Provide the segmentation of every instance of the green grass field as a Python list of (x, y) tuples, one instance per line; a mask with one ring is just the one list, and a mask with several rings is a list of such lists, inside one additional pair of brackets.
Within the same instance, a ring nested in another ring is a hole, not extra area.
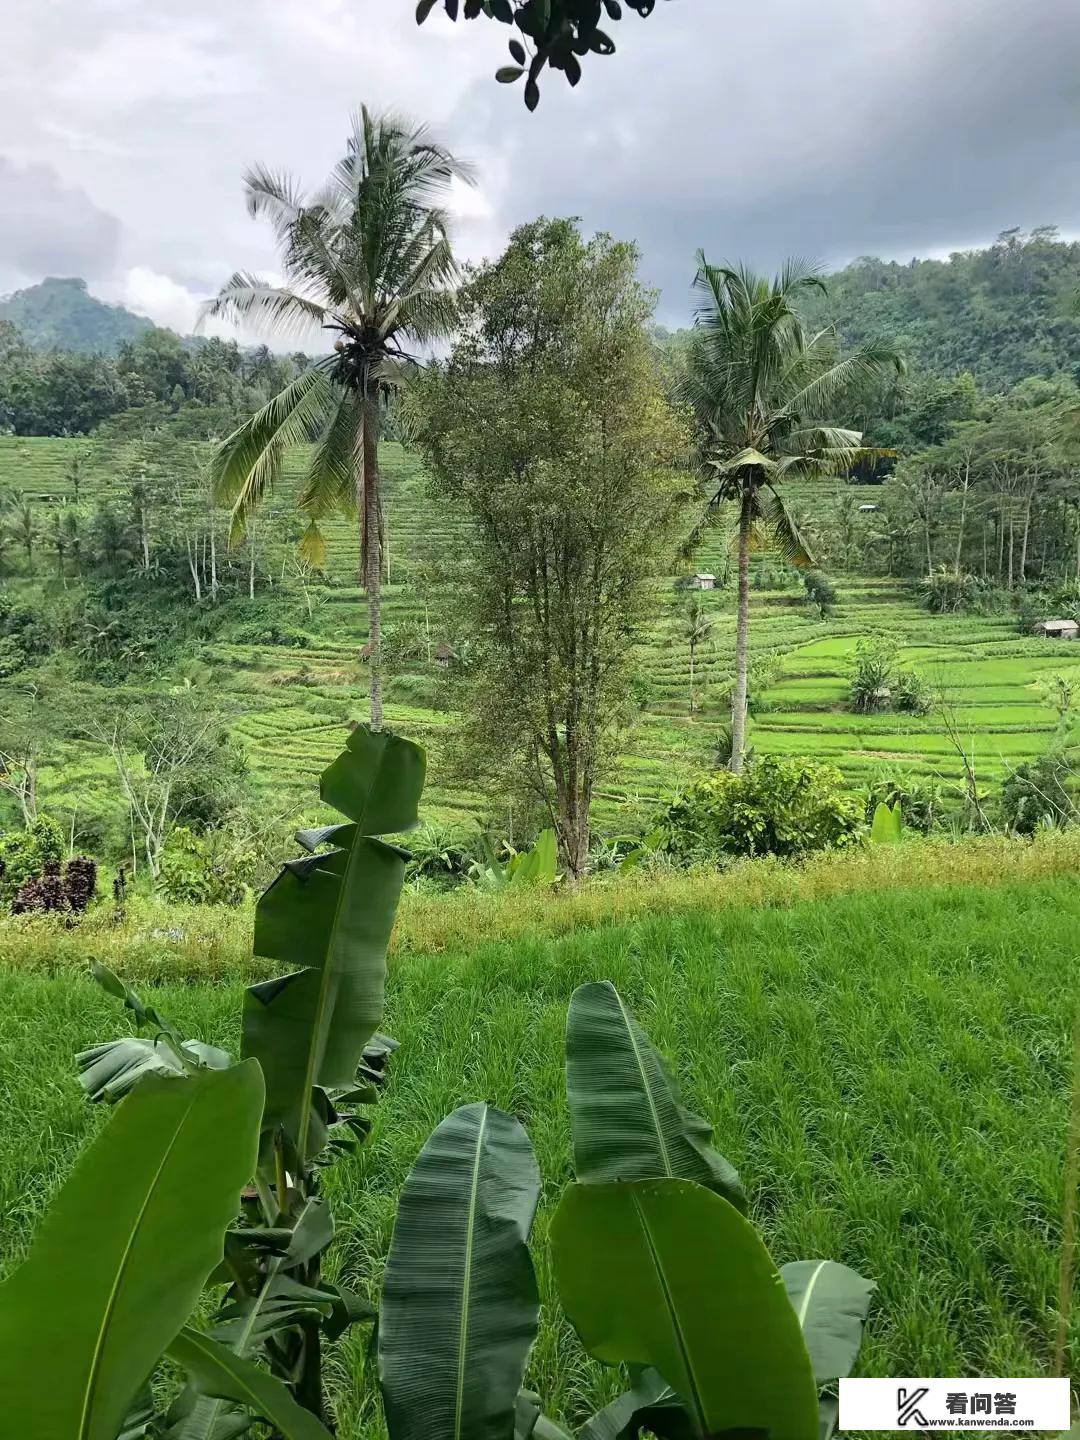
[[(863, 784), (876, 772), (899, 769), (958, 782), (962, 768), (936, 717), (860, 716), (845, 708), (852, 658), (860, 637), (888, 633), (902, 646), (901, 660), (948, 689), (979, 776), (988, 785), (999, 783), (1009, 768), (1042, 752), (1056, 721), (1038, 692), (1039, 677), (1080, 664), (1080, 646), (1019, 636), (1010, 617), (934, 617), (919, 605), (911, 587), (897, 580), (839, 577), (840, 601), (832, 618), (822, 622), (801, 600), (801, 586), (766, 558), (760, 564), (751, 626), (754, 662), (772, 667), (774, 677), (759, 693), (749, 735), (758, 752), (803, 755), (836, 763), (853, 783)], [(358, 656), (367, 634), (363, 597), (355, 583), (355, 537), (346, 521), (330, 521), (327, 583), (311, 587), (312, 615), (297, 585), (281, 582), (296, 540), (290, 489), (281, 488), (259, 530), (259, 577), (277, 618), (307, 638), (303, 648), (237, 639), (236, 625), (200, 650), (197, 683), (247, 745), (255, 779), (274, 812), (305, 807), (318, 773), (340, 747), (344, 722), (365, 713), (366, 674)], [(678, 598), (672, 577), (654, 590), (653, 613), (637, 660), (650, 698), (595, 802), (597, 824), (610, 834), (631, 830), (711, 758), (733, 670), (735, 619), (731, 589), (703, 595), (715, 621), (711, 640), (697, 658), (701, 713), (688, 717), (688, 644), (678, 637)], [(419, 560), (445, 549), (448, 538), (462, 533), (460, 519), (429, 498), (416, 461), (392, 444), (384, 448), (391, 561), (385, 621), (390, 628), (422, 615), (424, 601), (409, 578)], [(447, 821), (483, 814), (499, 826), (482, 796), (450, 781), (441, 762), (449, 714), (431, 705), (439, 667), (417, 660), (389, 687), (388, 722), (428, 746), (432, 760), (425, 806), (430, 817)], [(83, 817), (115, 804), (115, 781), (97, 742), (70, 743), (41, 778), (46, 807), (66, 820), (78, 804)], [(65, 472), (79, 441), (0, 438), (0, 484), (26, 493), (43, 518), (66, 486)], [(107, 710), (132, 696), (65, 678), (69, 702)], [(122, 497), (106, 463), (99, 460), (84, 480), (84, 501)], [(801, 507), (828, 514), (838, 492), (831, 485), (795, 496)], [(723, 575), (725, 561), (720, 536), (709, 537), (695, 563)], [(3, 583), (31, 598), (36, 590), (15, 569)], [(437, 593), (429, 602), (433, 642), (441, 641)], [(60, 587), (43, 552), (37, 582)], [(243, 626), (243, 602), (236, 602), (237, 625)]]
[[(1076, 988), (1080, 891), (1069, 874), (1019, 881), (1000, 868), (1000, 884), (860, 889), (857, 866), (851, 892), (792, 904), (697, 906), (553, 936), (504, 929), (508, 939), (466, 942), (460, 925), (444, 951), (400, 950), (392, 966), (386, 1025), (402, 1042), (370, 1145), (329, 1178), (339, 1223), (338, 1265), (361, 1290), (376, 1294), (400, 1186), (427, 1133), (457, 1104), (484, 1097), (516, 1113), (530, 1130), (545, 1183), (533, 1245), (546, 1305), (528, 1379), (556, 1415), (574, 1425), (613, 1392), (618, 1380), (585, 1358), (553, 1304), (546, 1229), (570, 1171), (562, 1047), (566, 1004), (577, 983), (613, 979), (681, 1076), (689, 1103), (715, 1121), (719, 1146), (742, 1170), (758, 1222), (777, 1260), (828, 1256), (853, 1265), (879, 1285), (860, 1365), (862, 1374), (1019, 1375), (1047, 1372), (1056, 1319), (1063, 1162)], [(11, 927), (0, 963), (0, 1072), (7, 1116), (0, 1133), (0, 1251), (5, 1269), (21, 1256), (44, 1205), (103, 1116), (82, 1102), (71, 1057), (83, 1045), (124, 1031), (124, 1018), (74, 961), (52, 976), (19, 962), (20, 930)], [(235, 1047), (243, 974), (236, 956), (220, 962), (218, 979), (154, 986), (153, 1001), (191, 1033)], [(371, 1440), (383, 1434), (364, 1337), (357, 1334), (334, 1362), (332, 1381), (346, 1440)], [(497, 910), (480, 907), (471, 933), (498, 934)], [(148, 924), (132, 942), (153, 953), (170, 943)], [(1080, 1361), (1080, 1313), (1071, 1332), (1072, 1370)], [(967, 847), (956, 846), (956, 874), (963, 874)]]

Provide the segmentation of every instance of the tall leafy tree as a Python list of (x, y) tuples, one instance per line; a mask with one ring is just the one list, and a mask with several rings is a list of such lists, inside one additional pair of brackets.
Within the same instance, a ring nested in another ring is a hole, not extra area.
[(306, 441), (314, 446), (297, 500), (310, 519), (303, 550), (309, 559), (320, 560), (324, 547), (317, 521), (335, 511), (359, 516), (359, 576), (368, 598), (371, 720), (375, 729), (382, 725), (380, 647), (383, 532), (379, 460), (381, 415), (388, 394), (423, 348), (447, 334), (453, 324), (455, 266), (446, 212), (439, 204), (454, 177), (470, 180), (469, 170), (425, 132), (390, 116), (375, 116), (365, 107), (355, 116), (345, 152), (320, 190), (308, 198), (291, 177), (256, 166), (244, 179), (249, 213), (269, 220), (279, 241), (285, 284), (275, 287), (246, 272), (236, 272), (208, 308), (210, 314), (230, 317), (284, 333), (305, 333), (318, 326), (337, 334), (332, 354), (314, 362), (221, 444), (211, 465), (215, 497), (232, 507), (234, 535), (239, 533), (280, 474), (284, 452)]
[(516, 230), (503, 257), (477, 270), (461, 293), (462, 333), (446, 362), (428, 368), (410, 396), (411, 423), (439, 491), (460, 504), (472, 523), (458, 576), (461, 633), (472, 655), (464, 677), (467, 747), (476, 777), (525, 787), (550, 816), (568, 873), (580, 877), (587, 863), (593, 790), (611, 756), (612, 735), (628, 712), (633, 649), (651, 610), (650, 578), (669, 565), (690, 489), (684, 463), (691, 436), (663, 393), (648, 333), (653, 300), (636, 279), (637, 250), (602, 234), (586, 243), (571, 220), (541, 220)]
[(732, 703), (732, 771), (741, 773), (745, 751), (749, 628), (749, 557), (754, 540), (772, 543), (794, 563), (809, 564), (808, 548), (781, 494), (786, 481), (841, 474), (873, 453), (863, 446), (861, 432), (839, 426), (833, 417), (846, 398), (890, 367), (900, 371), (903, 365), (891, 347), (872, 341), (841, 358), (832, 328), (810, 335), (803, 327), (797, 307), (801, 293), (824, 286), (817, 270), (792, 259), (771, 282), (743, 267), (713, 266), (699, 251), (695, 331), (682, 388), (698, 419), (702, 460), (710, 491), (705, 521), (725, 502), (738, 506), (738, 612), (735, 684)]

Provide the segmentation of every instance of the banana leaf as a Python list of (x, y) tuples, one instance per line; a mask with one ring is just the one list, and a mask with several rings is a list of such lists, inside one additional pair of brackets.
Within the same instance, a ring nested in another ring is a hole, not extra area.
[(461, 1107), (440, 1124), (424, 1146), (402, 1192), (384, 1279), (378, 1330), (379, 1370), (390, 1440), (510, 1440), (527, 1355), (535, 1336), (539, 1309), (537, 1283), (526, 1243), (540, 1193), (539, 1173), (528, 1137), (516, 1119), (484, 1103)]
[(712, 1147), (712, 1126), (681, 1106), (677, 1084), (657, 1051), (609, 981), (580, 986), (572, 995), (567, 1022), (566, 1051), (567, 1085), (575, 1168), (578, 1180), (589, 1183), (669, 1177), (693, 1180), (723, 1196), (740, 1211), (746, 1211), (746, 1196), (734, 1167)]
[(636, 1440), (643, 1430), (664, 1440), (691, 1440), (693, 1431), (688, 1413), (679, 1396), (654, 1369), (645, 1368), (631, 1388), (595, 1414), (580, 1430), (577, 1440)]
[(797, 1319), (772, 1260), (752, 1226), (725, 1199), (687, 1180), (665, 1180), (572, 1185), (565, 1191), (551, 1226), (552, 1257), (561, 1302), (589, 1354), (606, 1363), (653, 1367), (683, 1399), (695, 1435), (706, 1438), (727, 1430), (767, 1431), (772, 1440), (818, 1440), (818, 1399), (812, 1369)]
[(227, 1051), (196, 1041), (184, 1041), (177, 1047), (167, 1035), (152, 1039), (145, 1037), (125, 1037), (88, 1048), (76, 1055), (80, 1083), (91, 1102), (113, 1103), (123, 1098), (144, 1076), (151, 1074), (175, 1078), (184, 1075), (192, 1068), (226, 1069), (234, 1062)]
[[(259, 902), (256, 912), (254, 954), (292, 966), (290, 973), (248, 989), (244, 1005), (242, 1054), (259, 1059), (266, 1079), (267, 1102), (263, 1130), (285, 1134), (303, 1167), (310, 1163), (325, 1144), (326, 1132), (316, 1092), (351, 1088), (366, 1045), (376, 1033), (382, 1015), (387, 952), (408, 853), (373, 836), (413, 827), (426, 764), (423, 749), (394, 735), (361, 727), (351, 734), (345, 752), (323, 773), (321, 798), (345, 814), (352, 823), (301, 833), (301, 844), (317, 853), (288, 863)], [(328, 842), (336, 847), (327, 852), (318, 848)]]
[(845, 1265), (831, 1261), (799, 1261), (785, 1264), (780, 1273), (801, 1327), (819, 1386), (851, 1374), (862, 1342), (864, 1325), (876, 1285)]
[(186, 1328), (177, 1335), (168, 1348), (168, 1355), (191, 1376), (197, 1386), (206, 1396), (228, 1401), (269, 1422), (282, 1440), (331, 1440), (330, 1433), (317, 1418), (298, 1404), (282, 1382), (205, 1334)]
[(200, 1070), (181, 1080), (149, 1076), (121, 1103), (102, 1132), (86, 1150), (43, 1221), (27, 1259), (0, 1288), (0, 1392), (5, 1432), (14, 1436), (62, 1436), (66, 1440), (115, 1440), (157, 1361), (187, 1319), (210, 1272), (222, 1257), (225, 1232), (237, 1213), (240, 1192), (254, 1171), (263, 1088), (258, 1066), (250, 1062), (222, 1071)]

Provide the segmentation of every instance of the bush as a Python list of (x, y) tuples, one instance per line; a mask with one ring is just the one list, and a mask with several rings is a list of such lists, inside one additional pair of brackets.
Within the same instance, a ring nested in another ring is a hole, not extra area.
[(410, 880), (428, 880), (444, 889), (467, 880), (482, 856), (482, 835), (476, 826), (457, 826), (426, 822), (409, 835), (410, 860), (406, 869), (406, 878)]
[(896, 646), (891, 640), (879, 638), (860, 641), (856, 649), (855, 666), (851, 682), (850, 696), (852, 708), (859, 713), (874, 713), (891, 709), (895, 674)]
[(26, 882), (43, 874), (50, 864), (60, 865), (64, 851), (64, 837), (60, 826), (48, 816), (39, 815), (26, 829), (0, 836), (0, 905), (9, 906)]
[(1003, 822), (1014, 834), (1031, 835), (1045, 825), (1060, 826), (1076, 822), (1078, 814), (1070, 786), (1077, 769), (1071, 756), (1062, 749), (1050, 750), (1034, 762), (1022, 764), (1008, 776), (1003, 785), (1001, 797), (1001, 810)]
[(86, 911), (96, 891), (96, 863), (87, 856), (73, 857), (63, 869), (59, 860), (51, 858), (44, 861), (41, 872), (24, 881), (11, 903), (12, 915), (53, 913), (80, 914)]
[(927, 834), (942, 822), (945, 810), (941, 783), (933, 779), (922, 780), (905, 773), (878, 775), (872, 780), (868, 791), (865, 816), (867, 824), (871, 823), (878, 805), (883, 803), (892, 808), (899, 804), (903, 814), (905, 829)]
[(892, 708), (898, 712), (919, 715), (929, 714), (933, 707), (933, 698), (930, 686), (915, 670), (905, 670), (896, 672), (892, 687)]
[(771, 854), (790, 859), (818, 850), (850, 844), (857, 836), (863, 821), (863, 807), (858, 797), (844, 789), (842, 776), (834, 767), (801, 760), (767, 756), (753, 762), (741, 776), (723, 770), (698, 780), (673, 803), (664, 817), (668, 851), (685, 862), (716, 861), (726, 856), (757, 856)]
[(173, 789), (172, 804), (174, 813), (193, 829), (206, 833), (221, 826), (249, 801), (249, 773), (246, 752), (242, 744), (233, 738), (220, 722), (215, 722), (205, 733), (178, 775)]
[(978, 610), (983, 607), (989, 587), (981, 578), (971, 573), (962, 571), (958, 574), (951, 568), (942, 566), (929, 573), (920, 584), (920, 595), (925, 606), (934, 613), (963, 613)]
[(187, 827), (179, 826), (171, 834), (162, 853), (157, 889), (169, 902), (195, 904), (240, 904), (254, 884), (258, 858), (247, 845), (230, 843), (230, 839), (221, 831), (200, 834)]
[(818, 570), (809, 570), (802, 576), (807, 602), (817, 608), (821, 617), (825, 618), (830, 615), (838, 597), (837, 590), (828, 577)]

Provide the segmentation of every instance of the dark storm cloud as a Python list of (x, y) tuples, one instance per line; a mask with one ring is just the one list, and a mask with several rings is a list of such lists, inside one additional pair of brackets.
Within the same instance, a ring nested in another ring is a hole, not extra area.
[(120, 229), (118, 219), (98, 208), (82, 190), (64, 184), (49, 164), (18, 165), (0, 154), (0, 275), (6, 282), (41, 278), (42, 274), (75, 275), (90, 279), (105, 276), (113, 269), (119, 251)]
[(587, 227), (638, 240), (644, 277), (664, 291), (660, 314), (671, 323), (686, 319), (696, 249), (770, 269), (788, 253), (808, 254), (833, 265), (868, 251), (899, 258), (989, 242), (1002, 227), (1051, 223), (1080, 233), (1080, 0), (668, 0), (646, 22), (626, 13), (614, 59), (589, 57), (577, 90), (548, 74), (538, 115), (526, 113), (519, 88), (494, 84), (491, 72), (506, 59), (506, 30), (485, 22), (452, 24), (437, 13), (418, 30), (411, 0), (159, 0), (149, 9), (141, 0), (50, 0), (49, 5), (15, 5), (0, 46), (0, 186), (0, 290), (16, 269), (32, 278), (56, 269), (96, 277), (116, 265), (110, 293), (174, 325), (236, 268), (273, 272), (277, 259), (271, 231), (247, 219), (239, 178), (254, 159), (317, 183), (338, 157), (350, 110), (361, 101), (422, 119), (476, 166), (481, 186), (453, 196), (460, 250), (468, 259), (498, 253), (511, 226), (541, 214), (579, 214)]
[[(673, 0), (635, 34), (629, 25), (619, 56), (590, 66), (578, 93), (559, 93), (561, 79), (551, 78), (534, 134), (514, 126), (499, 217), (513, 224), (540, 212), (581, 215), (586, 225), (639, 241), (647, 280), (663, 288), (662, 315), (673, 322), (685, 318), (695, 249), (702, 245), (711, 259), (740, 258), (767, 270), (793, 252), (836, 264), (864, 252), (903, 257), (986, 242), (1005, 226), (1056, 223), (1066, 230), (1080, 230), (1080, 9), (1072, 0), (906, 0), (906, 4), (833, 0), (811, 7), (774, 0), (750, 8), (716, 0)], [(493, 101), (473, 88), (462, 109), (469, 122), (491, 124)]]

